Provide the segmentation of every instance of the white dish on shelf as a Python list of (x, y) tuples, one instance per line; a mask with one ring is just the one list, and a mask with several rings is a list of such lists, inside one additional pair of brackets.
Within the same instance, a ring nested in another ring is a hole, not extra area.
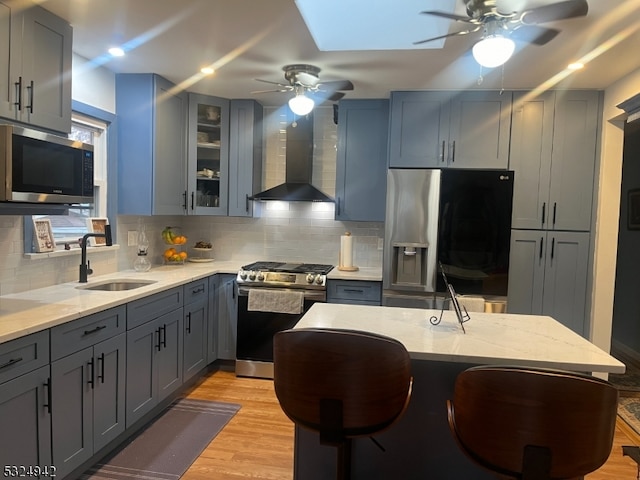
[(198, 263), (208, 263), (213, 261), (215, 259), (211, 258), (195, 258), (191, 257), (187, 259), (189, 262)]
[(208, 252), (212, 250), (212, 246), (211, 248), (192, 247), (193, 250), (198, 251), (206, 251)]

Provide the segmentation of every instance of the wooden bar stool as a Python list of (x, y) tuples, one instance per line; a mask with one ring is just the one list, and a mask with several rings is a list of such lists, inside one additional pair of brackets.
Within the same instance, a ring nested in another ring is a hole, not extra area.
[(473, 461), (498, 475), (525, 480), (541, 480), (578, 478), (596, 470), (605, 463), (612, 449), (617, 412), (618, 390), (608, 382), (587, 375), (557, 370), (495, 366), (473, 367), (459, 374), (456, 380), (453, 398), (447, 402), (449, 426), (461, 450)]
[(404, 346), (394, 339), (366, 332), (348, 330), (310, 328), (281, 331), (274, 336), (274, 383), (276, 395), (285, 414), (297, 425), (320, 433), (320, 444), (336, 446), (338, 450), (337, 479), (350, 479), (351, 449), (351, 438), (372, 435), (389, 427), (402, 415), (409, 401), (412, 383), (410, 357)]

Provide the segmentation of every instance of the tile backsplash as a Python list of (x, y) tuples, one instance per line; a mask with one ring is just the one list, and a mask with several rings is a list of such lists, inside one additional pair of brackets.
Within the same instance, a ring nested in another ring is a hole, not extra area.
[[(338, 264), (340, 236), (349, 230), (354, 238), (354, 264), (361, 267), (381, 267), (383, 251), (378, 249), (379, 241), (384, 235), (384, 224), (379, 222), (342, 222), (334, 220), (334, 203), (278, 202), (256, 203), (253, 218), (196, 216), (143, 217), (150, 241), (149, 258), (154, 266), (162, 263), (162, 253), (166, 247), (162, 242), (160, 232), (167, 225), (180, 227), (189, 238), (188, 246), (200, 240), (213, 242), (214, 259), (243, 261), (274, 260)], [(78, 280), (79, 255), (27, 258), (23, 254), (23, 216), (0, 216), (0, 286), (0, 294), (8, 294)], [(314, 114), (314, 145), (313, 184), (331, 196), (335, 195), (337, 127), (333, 122), (332, 107), (318, 107)], [(266, 189), (284, 182), (285, 160), (286, 121), (276, 108), (264, 108), (265, 124), (265, 152), (262, 186)], [(117, 216), (117, 249), (93, 250), (89, 256), (95, 276), (132, 268), (136, 253), (136, 247), (127, 245), (128, 232), (137, 230), (138, 216)]]

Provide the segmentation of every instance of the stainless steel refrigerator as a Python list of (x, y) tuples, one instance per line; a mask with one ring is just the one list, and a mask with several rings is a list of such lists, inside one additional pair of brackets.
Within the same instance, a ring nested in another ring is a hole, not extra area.
[(439, 270), (439, 264), (458, 293), (496, 297), (507, 297), (509, 251), (514, 173), (506, 170), (454, 169), (389, 169), (387, 181), (385, 236), (383, 259), (383, 305), (423, 308), (440, 308), (447, 291)]

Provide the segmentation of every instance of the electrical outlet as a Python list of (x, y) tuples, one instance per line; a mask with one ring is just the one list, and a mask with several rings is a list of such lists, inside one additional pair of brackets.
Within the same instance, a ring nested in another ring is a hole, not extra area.
[(378, 250), (383, 250), (384, 240), (383, 238), (378, 238), (378, 242), (377, 247)]
[(128, 231), (128, 243), (127, 241), (128, 246), (136, 246), (137, 244), (137, 236), (138, 232), (136, 231)]

